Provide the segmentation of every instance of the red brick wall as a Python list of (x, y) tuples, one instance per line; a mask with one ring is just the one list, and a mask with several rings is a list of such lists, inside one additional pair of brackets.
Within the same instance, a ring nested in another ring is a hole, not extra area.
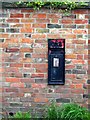
[[(0, 71), (2, 74), (2, 87), (1, 91), (3, 91), (3, 106), (9, 111), (15, 112), (20, 109), (24, 111), (29, 109), (33, 109), (34, 111), (38, 109), (38, 112), (40, 112), (43, 105), (53, 99), (58, 103), (62, 103), (75, 102), (85, 106), (87, 106), (88, 102), (87, 93), (88, 95), (87, 85), (88, 77), (87, 70), (88, 72), (88, 31), (89, 15), (87, 9), (76, 10), (72, 11), (71, 16), (66, 16), (58, 10), (52, 10), (44, 9), (37, 11), (30, 9), (2, 9), (2, 20), (0, 20), (0, 26), (3, 26), (3, 29), (0, 28), (0, 32), (2, 32), (2, 35), (0, 35), (0, 45), (2, 53), (2, 68)], [(47, 83), (48, 77), (47, 79), (48, 63), (47, 56), (48, 50), (47, 39), (58, 39), (60, 38), (65, 39), (65, 54), (66, 52), (65, 59), (65, 85), (48, 85)]]

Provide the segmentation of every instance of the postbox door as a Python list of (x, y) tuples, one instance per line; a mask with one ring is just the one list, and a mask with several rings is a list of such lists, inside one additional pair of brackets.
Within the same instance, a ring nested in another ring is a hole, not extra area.
[(48, 71), (49, 69), (48, 73), (48, 77), (49, 81), (48, 80), (49, 84), (64, 84), (64, 73), (65, 75), (64, 70), (64, 66), (65, 62), (64, 64), (65, 59), (64, 61), (65, 57), (64, 59), (64, 54), (50, 54), (49, 57), (48, 61), (49, 59), (49, 66)]

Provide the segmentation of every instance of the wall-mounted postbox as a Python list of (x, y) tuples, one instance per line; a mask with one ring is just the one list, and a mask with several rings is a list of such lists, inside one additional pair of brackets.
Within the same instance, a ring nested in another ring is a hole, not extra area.
[(48, 42), (48, 84), (53, 84), (51, 85), (58, 84), (64, 84), (65, 82), (65, 40), (63, 39), (49, 39)]

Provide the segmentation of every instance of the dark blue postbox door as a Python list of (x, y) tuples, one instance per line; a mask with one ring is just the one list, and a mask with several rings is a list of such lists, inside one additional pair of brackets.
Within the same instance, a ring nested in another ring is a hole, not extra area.
[(64, 55), (63, 54), (59, 54), (55, 55), (56, 54), (53, 54), (49, 55), (49, 70), (48, 74), (49, 78), (48, 76), (49, 82), (49, 84), (64, 84)]
[(49, 49), (48, 52), (48, 84), (64, 84), (65, 82), (65, 48), (64, 50), (65, 47), (60, 46), (60, 42), (59, 45), (57, 41), (53, 43), (53, 41), (49, 41), (48, 48)]

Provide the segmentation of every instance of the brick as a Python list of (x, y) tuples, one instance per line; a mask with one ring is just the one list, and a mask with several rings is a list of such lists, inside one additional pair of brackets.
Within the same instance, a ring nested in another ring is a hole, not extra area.
[(51, 19), (51, 23), (59, 23), (59, 19)]
[(31, 66), (31, 64), (24, 64), (24, 67), (30, 68)]
[(12, 63), (11, 62), (10, 67), (23, 67), (23, 64), (19, 63)]
[[(32, 59), (30, 58), (24, 58), (19, 61), (22, 63), (28, 63), (32, 62)], [(23, 52), (24, 52), (24, 51), (23, 50)]]
[(75, 67), (75, 65), (67, 65), (66, 64), (65, 69), (74, 69)]
[(49, 15), (48, 13), (47, 18), (51, 19), (49, 18), (56, 19), (58, 18), (59, 20), (61, 17), (61, 15), (52, 13), (50, 14)]
[(10, 18), (23, 18), (23, 14), (16, 13), (14, 14), (10, 14)]
[(73, 49), (75, 48), (75, 45), (73, 44), (68, 44), (67, 42), (66, 47), (66, 48)]
[(9, 23), (19, 23), (19, 19), (7, 19), (6, 21)]
[(29, 38), (23, 38), (19, 41), (21, 41), (21, 43), (31, 43), (29, 44), (33, 43), (33, 40)]
[(43, 23), (50, 23), (50, 20), (48, 19), (37, 19), (36, 17), (36, 23), (42, 23), (43, 20)]
[(84, 90), (82, 89), (73, 89), (72, 88), (71, 93), (76, 94), (83, 94), (84, 92)]
[(33, 52), (33, 49), (31, 48), (20, 48), (20, 52)]
[(44, 74), (33, 74), (32, 73), (31, 78), (44, 78)]
[(77, 57), (78, 60), (83, 60), (83, 55), (78, 54)]
[(42, 103), (40, 102), (48, 102), (48, 99), (46, 98), (34, 98), (34, 102), (38, 103), (38, 102)]
[(23, 27), (28, 28), (32, 27), (31, 26), (31, 24), (29, 23), (25, 23), (23, 26)]
[(57, 39), (61, 38), (60, 35), (61, 34), (47, 34), (47, 38), (50, 39)]
[(77, 89), (82, 89), (83, 88), (83, 84), (77, 84), (75, 85)]
[(6, 78), (6, 82), (20, 82), (20, 79), (18, 78)]
[(74, 12), (73, 10), (74, 14), (88, 14), (88, 10), (74, 10)]
[(21, 33), (32, 33), (33, 31), (33, 29), (31, 28), (21, 28)]
[(64, 20), (63, 18), (62, 23), (63, 24), (72, 24), (73, 22), (73, 21), (68, 19)]
[(9, 34), (0, 34), (0, 38), (8, 38)]
[(19, 48), (6, 48), (6, 52), (19, 52)]
[(21, 12), (24, 13), (30, 13), (35, 11), (32, 9), (21, 9)]
[(46, 18), (46, 14), (40, 14), (42, 13), (38, 14), (37, 16), (39, 19), (42, 18)]
[(88, 24), (88, 20), (75, 20), (75, 24)]
[(46, 24), (38, 24), (40, 23), (36, 24), (38, 23), (32, 25), (33, 28), (46, 28)]
[(75, 44), (85, 44), (86, 42), (86, 40), (73, 40), (72, 43)]
[(72, 31), (76, 34), (87, 34), (87, 32), (88, 31), (84, 30), (76, 29), (78, 30), (74, 30)]
[(17, 24), (13, 24), (15, 25), (11, 24), (10, 27), (15, 27), (20, 28), (18, 27), (23, 27), (23, 24), (19, 24), (21, 23)]
[(32, 58), (46, 58), (46, 55), (44, 54), (32, 54)]
[(75, 64), (85, 64), (85, 61), (83, 60), (72, 60), (72, 63)]
[(46, 38), (46, 35), (44, 34), (32, 34), (32, 38), (34, 39), (43, 38), (41, 39)]
[(76, 78), (76, 75), (74, 74), (67, 74), (65, 77), (68, 79), (72, 79)]
[(34, 23), (34, 19), (21, 19), (21, 22), (24, 23)]
[(16, 92), (17, 93), (18, 92), (18, 88), (5, 88), (5, 91), (8, 92)]
[(77, 59), (77, 55), (75, 54), (73, 54), (69, 55), (71, 54), (67, 55), (69, 54), (65, 55), (65, 58), (68, 59)]
[(24, 83), (11, 83), (10, 87), (17, 88), (21, 88), (25, 87)]
[(63, 38), (68, 39), (76, 39), (76, 35), (74, 34), (65, 34), (67, 35), (62, 35)]
[(32, 88), (45, 88), (46, 86), (46, 84), (42, 83), (44, 84), (38, 84), (40, 83), (36, 84), (38, 83), (32, 83)]

